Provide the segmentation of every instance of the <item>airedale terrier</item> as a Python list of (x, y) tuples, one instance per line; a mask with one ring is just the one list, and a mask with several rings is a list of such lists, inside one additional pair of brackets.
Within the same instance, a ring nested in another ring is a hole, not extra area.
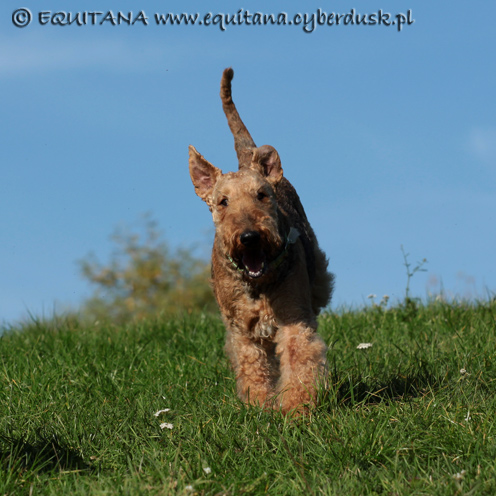
[(316, 401), (316, 384), (324, 377), (326, 357), (326, 346), (317, 332), (317, 314), (330, 300), (333, 287), (333, 275), (327, 271), (328, 263), (318, 244), (295, 189), (284, 176), (277, 150), (267, 145), (257, 148), (250, 134), (241, 120), (231, 96), (231, 85), (233, 70), (229, 68), (224, 71), (221, 83), (221, 97), (225, 114), (234, 137), (240, 171), (224, 174), (197, 152), (193, 146), (189, 146), (189, 170), (197, 195), (206, 202), (212, 214), (215, 227), (215, 236), (212, 254), (212, 280), (213, 288), (227, 331), (226, 350), (236, 374), (238, 394), (243, 401), (268, 408), (281, 408), (283, 412), (300, 412)]

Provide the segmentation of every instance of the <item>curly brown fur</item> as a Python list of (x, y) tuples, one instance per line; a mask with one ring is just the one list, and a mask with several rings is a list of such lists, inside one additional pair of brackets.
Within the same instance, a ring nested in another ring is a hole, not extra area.
[(326, 345), (317, 333), (317, 314), (330, 301), (333, 285), (333, 276), (327, 270), (328, 263), (318, 244), (295, 189), (284, 176), (277, 150), (267, 145), (257, 148), (241, 119), (232, 100), (231, 89), (232, 69), (225, 69), (221, 83), (221, 99), (234, 139), (239, 162), (239, 171), (224, 173), (206, 160), (191, 145), (189, 164), (191, 178), (198, 196), (207, 203), (212, 214), (215, 227), (215, 236), (212, 254), (212, 279), (214, 292), (227, 330), (226, 350), (236, 374), (238, 394), (243, 401), (268, 408), (281, 408), (283, 412), (300, 412), (316, 401), (316, 383), (322, 378), (325, 371)]

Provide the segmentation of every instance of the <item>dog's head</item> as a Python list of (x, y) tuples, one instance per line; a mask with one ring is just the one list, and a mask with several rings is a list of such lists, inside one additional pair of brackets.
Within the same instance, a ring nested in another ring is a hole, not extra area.
[(278, 153), (273, 147), (266, 145), (259, 148), (254, 149), (251, 164), (237, 171), (224, 174), (197, 152), (193, 146), (189, 146), (189, 167), (191, 178), (198, 196), (207, 203), (212, 214), (216, 230), (216, 247), (222, 251), (233, 268), (243, 273), (246, 279), (257, 279), (263, 277), (284, 248), (286, 233), (283, 218), (277, 204), (275, 188), (284, 175)]

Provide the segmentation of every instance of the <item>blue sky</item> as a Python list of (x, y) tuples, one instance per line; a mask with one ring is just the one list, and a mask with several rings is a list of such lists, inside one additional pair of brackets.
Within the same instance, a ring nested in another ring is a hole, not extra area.
[[(286, 175), (295, 186), (337, 279), (333, 308), (363, 304), (370, 293), (401, 300), (407, 283), (400, 245), (410, 254), (411, 263), (427, 257), (427, 272), (414, 275), (411, 292), (420, 297), (443, 290), (459, 297), (483, 297), (496, 290), (496, 51), (496, 2), (429, 2), (423, 1), (247, 2), (70, 1), (3, 0), (0, 10), (0, 69), (2, 118), (0, 122), (0, 322), (12, 322), (30, 313), (50, 316), (54, 310), (77, 306), (92, 290), (80, 276), (77, 261), (91, 252), (105, 262), (113, 246), (108, 238), (117, 226), (135, 223), (144, 212), (152, 213), (172, 247), (197, 245), (207, 254), (212, 231), (209, 211), (194, 193), (188, 174), (188, 144), (192, 144), (210, 161), (224, 170), (234, 170), (237, 164), (232, 141), (218, 97), (222, 69), (234, 67), (233, 94), (240, 113), (257, 144), (271, 144), (278, 149)], [(154, 13), (235, 13), (242, 9), (252, 12), (302, 14), (315, 11), (373, 13), (381, 9), (394, 15), (411, 10), (415, 22), (399, 31), (394, 26), (319, 26), (310, 34), (299, 26), (230, 26), (223, 32), (216, 26), (156, 26)], [(38, 11), (146, 13), (150, 25), (39, 25)], [(25, 6), (34, 14), (30, 25), (21, 29), (13, 25), (12, 13)]]

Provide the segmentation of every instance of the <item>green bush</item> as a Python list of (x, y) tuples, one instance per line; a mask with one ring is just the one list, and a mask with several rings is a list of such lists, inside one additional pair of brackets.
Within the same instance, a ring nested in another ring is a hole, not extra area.
[(156, 223), (149, 216), (145, 216), (143, 226), (135, 232), (119, 228), (110, 238), (116, 246), (107, 263), (103, 264), (93, 255), (89, 255), (79, 263), (83, 277), (96, 287), (94, 295), (83, 304), (83, 314), (98, 320), (111, 320), (118, 323), (162, 313), (190, 312), (194, 310), (212, 311), (217, 308), (209, 282), (209, 264), (200, 258), (194, 256), (191, 250), (185, 249), (171, 250), (162, 237)]

